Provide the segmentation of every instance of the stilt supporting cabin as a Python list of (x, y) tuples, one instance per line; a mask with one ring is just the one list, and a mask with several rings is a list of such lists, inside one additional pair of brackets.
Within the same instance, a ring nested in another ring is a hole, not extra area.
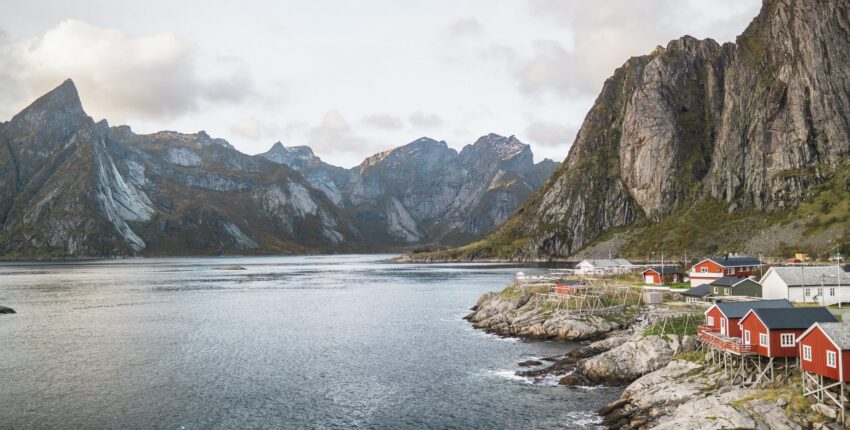
[(842, 425), (847, 425), (846, 414), (846, 410), (850, 401), (847, 396), (850, 389), (845, 382), (836, 381), (818, 374), (808, 372), (803, 369), (803, 395), (807, 397), (812, 396), (820, 403), (830, 406), (834, 406), (838, 408), (839, 412), (839, 420)]

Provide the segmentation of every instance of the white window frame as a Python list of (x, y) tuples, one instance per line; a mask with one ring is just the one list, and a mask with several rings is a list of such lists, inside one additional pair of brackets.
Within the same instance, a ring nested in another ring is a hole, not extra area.
[(805, 287), (804, 292), (805, 297), (811, 297), (811, 290), (810, 288), (806, 288)]
[[(795, 344), (795, 334), (793, 333), (782, 333), (780, 336), (780, 343), (781, 347), (793, 347)], [(786, 341), (786, 339), (789, 339), (790, 337), (790, 341)]]
[(751, 343), (751, 332), (748, 330), (744, 330), (744, 345), (750, 345)]
[(708, 268), (706, 267), (702, 267), (701, 269), (700, 267), (700, 272), (703, 273), (708, 273)]
[(762, 346), (768, 346), (769, 339), (766, 333), (759, 333), (759, 345)]
[(828, 367), (832, 368), (836, 368), (837, 366), (837, 353), (834, 351), (827, 350), (826, 353), (826, 363)]
[(812, 361), (812, 351), (811, 346), (807, 345), (803, 345), (802, 347), (803, 359), (805, 361)]
[(833, 287), (832, 286), (829, 290), (829, 295), (832, 297), (836, 296), (835, 295), (835, 288)]
[(707, 316), (706, 319), (706, 324), (709, 326), (714, 326), (714, 317), (712, 316)]
[(724, 295), (731, 295), (731, 287), (724, 287)]

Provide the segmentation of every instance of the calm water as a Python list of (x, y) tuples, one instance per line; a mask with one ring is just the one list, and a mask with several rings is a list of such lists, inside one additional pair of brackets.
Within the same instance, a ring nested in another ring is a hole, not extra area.
[[(618, 390), (565, 388), (544, 383), (534, 384), (512, 376), (518, 361), (566, 352), (572, 345), (504, 339), (474, 331), (462, 318), (482, 292), (502, 289), (518, 269), (477, 265), (416, 266), (381, 263), (384, 256), (164, 259), (62, 263), (7, 263), (0, 266), (0, 304), (16, 308), (16, 315), (0, 315), (0, 428), (383, 428), (588, 428), (597, 418), (592, 411), (619, 395)], [(237, 263), (248, 270), (226, 271), (219, 267)]]

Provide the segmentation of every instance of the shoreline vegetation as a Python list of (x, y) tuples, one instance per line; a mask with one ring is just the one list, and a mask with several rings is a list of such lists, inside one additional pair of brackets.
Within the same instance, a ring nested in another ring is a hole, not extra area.
[(694, 311), (683, 304), (643, 305), (633, 297), (625, 297), (622, 312), (608, 315), (582, 315), (567, 306), (554, 304), (533, 288), (523, 288), (513, 283), (500, 292), (489, 292), (481, 296), (466, 319), (477, 329), (501, 336), (560, 341), (583, 341), (582, 345), (563, 355), (518, 363), (523, 369), (516, 374), (538, 382), (555, 376), (564, 386), (602, 386), (623, 387), (622, 397), (599, 410), (603, 425), (612, 429), (743, 428), (766, 429), (837, 429), (830, 411), (820, 407), (801, 395), (798, 372), (791, 376), (791, 382), (758, 388), (744, 388), (730, 384), (727, 376), (707, 362), (695, 333), (700, 320), (693, 318)]

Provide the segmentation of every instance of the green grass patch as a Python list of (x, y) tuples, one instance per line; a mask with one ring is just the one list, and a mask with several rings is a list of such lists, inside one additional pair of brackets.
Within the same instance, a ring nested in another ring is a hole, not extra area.
[(697, 316), (681, 316), (679, 317), (671, 317), (652, 324), (643, 331), (643, 336), (648, 336), (657, 335), (661, 336), (669, 334), (684, 335), (696, 335), (697, 329), (702, 323), (701, 319)]

